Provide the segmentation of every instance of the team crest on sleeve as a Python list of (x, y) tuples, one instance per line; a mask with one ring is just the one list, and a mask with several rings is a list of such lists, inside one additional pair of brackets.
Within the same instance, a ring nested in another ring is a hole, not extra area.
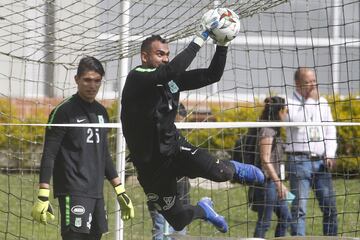
[(102, 115), (98, 115), (99, 124), (100, 123), (104, 123), (104, 119)]
[(176, 196), (171, 196), (167, 197), (163, 197), (163, 199), (166, 205), (163, 208), (163, 210), (168, 210), (173, 206), (175, 202)]
[(168, 83), (169, 88), (171, 92), (172, 94), (173, 92), (173, 94), (179, 91), (179, 88), (176, 83), (172, 80), (169, 82)]

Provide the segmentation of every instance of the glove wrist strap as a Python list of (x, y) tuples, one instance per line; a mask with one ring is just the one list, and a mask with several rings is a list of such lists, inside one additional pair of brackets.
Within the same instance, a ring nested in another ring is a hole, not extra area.
[(230, 41), (226, 42), (223, 43), (221, 42), (217, 42), (215, 43), (219, 46), (228, 47), (230, 45)]
[(119, 185), (114, 188), (117, 195), (119, 195), (125, 192), (125, 189), (123, 185), (121, 184)]
[(201, 47), (203, 46), (205, 42), (204, 39), (198, 36), (195, 36), (195, 38), (193, 40), (194, 43)]
[(39, 190), (38, 197), (42, 197), (49, 198), (50, 192), (50, 191), (51, 190), (47, 189), (40, 188)]

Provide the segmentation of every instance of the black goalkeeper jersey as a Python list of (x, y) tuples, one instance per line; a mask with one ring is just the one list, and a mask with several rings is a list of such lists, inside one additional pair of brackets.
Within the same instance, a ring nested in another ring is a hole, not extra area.
[(122, 95), (122, 101), (121, 120), (124, 134), (131, 156), (133, 162), (140, 174), (149, 173), (159, 168), (162, 164), (161, 159), (170, 159), (169, 157), (177, 153), (179, 146), (179, 133), (174, 123), (179, 103), (179, 95), (181, 91), (196, 89), (209, 85), (220, 80), (224, 70), (226, 59), (227, 47), (223, 47), (217, 46), (216, 52), (208, 68), (185, 71), (195, 57), (200, 48), (198, 45), (193, 42), (170, 62), (157, 68), (144, 68), (139, 66), (134, 69), (128, 74)]
[[(113, 164), (109, 153), (107, 135), (108, 129), (104, 128), (82, 127), (46, 127), (44, 150), (41, 162), (40, 177), (40, 183), (50, 183), (51, 174), (53, 174), (54, 196), (68, 195), (72, 195), (96, 198), (103, 198), (103, 193), (104, 175), (109, 180), (118, 176)], [(101, 104), (96, 101), (90, 103), (82, 100), (78, 94), (75, 94), (58, 105), (51, 113), (49, 117), (49, 123), (57, 124), (64, 123), (78, 124), (89, 123), (105, 123), (109, 122), (107, 111)]]

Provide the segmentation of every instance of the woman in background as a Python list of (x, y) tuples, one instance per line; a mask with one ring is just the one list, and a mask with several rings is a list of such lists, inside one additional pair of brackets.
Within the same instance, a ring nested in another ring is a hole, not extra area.
[[(280, 135), (280, 127), (264, 127), (259, 129), (258, 134), (258, 144), (259, 154), (257, 165), (259, 165), (264, 173), (266, 179), (264, 187), (258, 187), (254, 188), (254, 199), (263, 199), (262, 203), (257, 206), (258, 219), (256, 225), (254, 237), (264, 238), (267, 230), (269, 229), (273, 211), (276, 214), (278, 219), (275, 233), (275, 237), (285, 236), (288, 227), (291, 220), (291, 215), (286, 201), (289, 191), (283, 183), (284, 178), (283, 151), (282, 141)], [(287, 107), (283, 98), (277, 96), (273, 97), (269, 97), (265, 99), (265, 106), (260, 118), (260, 121), (284, 121), (287, 116)]]

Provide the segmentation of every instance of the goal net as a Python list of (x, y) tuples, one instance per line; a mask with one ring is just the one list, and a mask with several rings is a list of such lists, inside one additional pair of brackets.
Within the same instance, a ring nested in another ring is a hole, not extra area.
[[(215, 6), (228, 7), (238, 13), (241, 19), (241, 32), (229, 48), (225, 72), (220, 82), (198, 90), (181, 93), (181, 101), (186, 111), (181, 122), (201, 122), (192, 126), (185, 125), (181, 132), (194, 145), (208, 150), (220, 159), (229, 160), (236, 141), (247, 131), (249, 125), (240, 122), (257, 122), (263, 109), (263, 100), (269, 96), (290, 97), (295, 89), (294, 72), (300, 65), (315, 69), (320, 94), (328, 100), (335, 122), (350, 123), (360, 123), (360, 4), (358, 0), (319, 0), (313, 1), (277, 0), (223, 0), (219, 1), (175, 0), (144, 0), (128, 1), (106, 0), (37, 0), (17, 1), (3, 0), (0, 5), (0, 172), (0, 239), (61, 239), (58, 200), (50, 199), (56, 210), (56, 220), (45, 226), (35, 223), (30, 216), (31, 208), (37, 197), (39, 168), (44, 138), (44, 127), (25, 125), (46, 123), (49, 113), (60, 101), (76, 92), (74, 77), (79, 59), (87, 54), (102, 60), (106, 72), (105, 79), (97, 97), (108, 109), (112, 122), (118, 122), (118, 104), (127, 72), (141, 63), (139, 53), (141, 41), (150, 34), (160, 34), (168, 39), (172, 58), (191, 42), (199, 19), (206, 10)], [(360, 237), (360, 126), (337, 126), (337, 167), (332, 173), (336, 199), (338, 226), (338, 235), (351, 238)], [(193, 205), (203, 196), (209, 196), (214, 200), (216, 210), (226, 218), (229, 224), (229, 233), (221, 234), (211, 225), (202, 221), (195, 221), (186, 229), (189, 236), (242, 238), (253, 237), (257, 216), (249, 207), (247, 195), (248, 187), (233, 183), (215, 183), (202, 179), (192, 179), (189, 195)], [(119, 212), (112, 186), (105, 184), (104, 196), (106, 201), (110, 231), (102, 239), (150, 239), (152, 235), (152, 225), (143, 191), (136, 179), (136, 172), (130, 162), (123, 165), (118, 162), (120, 175), (126, 178), (126, 188), (135, 205), (135, 218), (122, 225), (116, 220)], [(314, 194), (311, 190), (307, 200), (306, 235), (322, 235), (322, 214)], [(189, 69), (208, 67), (215, 50), (214, 45), (209, 41), (200, 51)], [(110, 137), (111, 156), (119, 161), (128, 153), (117, 130), (113, 127)], [(274, 213), (266, 238), (273, 238), (277, 221)], [(203, 130), (203, 122), (225, 122), (220, 126)], [(285, 185), (290, 186), (286, 178)]]

